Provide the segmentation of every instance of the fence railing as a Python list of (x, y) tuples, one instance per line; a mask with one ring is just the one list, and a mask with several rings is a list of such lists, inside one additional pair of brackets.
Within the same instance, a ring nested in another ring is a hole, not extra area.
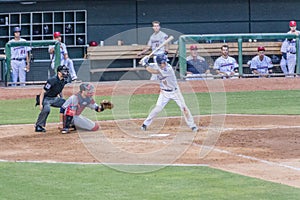
[(13, 42), (9, 42), (5, 45), (6, 63), (6, 70), (2, 70), (7, 74), (4, 75), (6, 84), (11, 78), (11, 48), (14, 47), (20, 46), (39, 47), (53, 45), (55, 45), (55, 68), (60, 65), (60, 42), (59, 42), (55, 40), (37, 40), (35, 41), (27, 41)]

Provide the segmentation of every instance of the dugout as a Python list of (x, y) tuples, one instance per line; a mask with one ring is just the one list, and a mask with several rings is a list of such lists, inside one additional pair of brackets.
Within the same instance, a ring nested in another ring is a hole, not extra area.
[[(136, 44), (146, 44), (149, 37), (152, 32), (151, 23), (154, 20), (159, 20), (163, 29), (174, 30), (183, 34), (197, 34), (252, 33), (286, 33), (288, 30), (288, 21), (293, 20), (300, 22), (300, 13), (297, 11), (300, 6), (300, 2), (295, 0), (287, 1), (273, 0), (275, 1), (266, 1), (248, 0), (250, 1), (236, 0), (221, 1), (217, 0), (205, 0), (201, 1), (195, 0), (188, 1), (178, 0), (167, 0), (163, 1), (153, 0), (102, 0), (98, 1), (90, 0), (73, 0), (71, 4), (67, 1), (51, 0), (36, 0), (25, 3), (20, 0), (12, 0), (8, 1), (0, 1), (0, 50), (3, 49), (11, 34), (7, 27), (21, 24), (23, 30), (26, 30), (26, 36), (38, 39), (42, 37), (35, 31), (42, 31), (37, 22), (30, 24), (25, 19), (24, 24), (17, 22), (9, 21), (7, 26), (6, 21), (7, 13), (24, 13), (25, 18), (30, 19), (31, 14), (27, 12), (37, 12), (41, 13), (51, 11), (55, 12), (76, 11), (80, 9), (86, 10), (86, 26), (77, 26), (87, 34), (83, 44), (87, 44), (91, 41), (105, 41), (105, 45), (117, 45), (117, 40), (123, 40), (125, 45)], [(70, 34), (66, 37), (66, 41), (75, 41), (74, 46), (67, 44), (70, 52), (70, 57), (75, 60), (75, 68), (78, 69), (82, 64), (86, 64), (84, 58), (84, 45), (79, 45), (75, 43), (79, 41)], [(39, 74), (39, 70), (47, 70), (44, 62), (37, 63), (33, 63), (33, 68), (26, 78), (29, 80), (34, 80), (38, 78), (44, 79), (45, 71)], [(109, 72), (99, 81), (115, 80), (122, 76), (123, 72)], [(130, 60), (120, 62), (113, 62), (110, 67), (129, 67)], [(145, 31), (141, 32), (137, 31), (129, 37), (125, 35), (119, 34), (125, 31), (140, 28), (145, 28)], [(63, 27), (69, 25), (67, 24), (61, 26), (53, 25), (53, 29), (57, 27), (62, 31), (66, 31)], [(107, 40), (115, 35), (119, 35), (113, 40)], [(71, 19), (70, 23), (75, 27), (75, 23)], [(36, 61), (41, 59), (34, 55)], [(37, 16), (36, 20), (41, 19)], [(135, 72), (131, 73), (135, 76)]]

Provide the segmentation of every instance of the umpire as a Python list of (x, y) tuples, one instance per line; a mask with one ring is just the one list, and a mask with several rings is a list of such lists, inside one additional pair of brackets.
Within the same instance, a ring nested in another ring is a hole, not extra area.
[(39, 105), (41, 111), (38, 117), (37, 121), (35, 125), (35, 132), (46, 132), (45, 125), (46, 127), (46, 121), (48, 116), (50, 112), (50, 106), (56, 107), (60, 107), (64, 104), (65, 100), (66, 99), (63, 99), (61, 94), (64, 87), (67, 82), (66, 79), (68, 78), (69, 72), (67, 67), (63, 65), (64, 66), (58, 66), (57, 69), (57, 75), (51, 78), (49, 78), (43, 88), (43, 91), (41, 92), (39, 101), (37, 97), (37, 105)]

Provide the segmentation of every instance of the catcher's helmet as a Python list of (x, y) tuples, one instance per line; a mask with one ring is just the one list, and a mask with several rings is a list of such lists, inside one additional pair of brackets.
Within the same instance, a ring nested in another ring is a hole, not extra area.
[(21, 32), (21, 28), (19, 27), (14, 27), (14, 32)]
[(64, 78), (67, 78), (69, 74), (69, 72), (68, 68), (64, 65), (61, 65), (57, 67), (57, 72), (61, 72)]
[(156, 58), (157, 65), (158, 64), (166, 63), (168, 60), (167, 56), (164, 54), (160, 54), (162, 55), (158, 55)]
[(289, 24), (290, 27), (294, 27), (298, 25), (297, 24), (296, 21), (290, 21)]
[(61, 35), (61, 33), (59, 32), (54, 32), (53, 37), (56, 38), (60, 37)]
[(94, 95), (95, 90), (93, 85), (89, 83), (83, 83), (78, 87), (80, 88), (80, 92), (85, 91), (87, 91), (86, 96), (90, 97)]

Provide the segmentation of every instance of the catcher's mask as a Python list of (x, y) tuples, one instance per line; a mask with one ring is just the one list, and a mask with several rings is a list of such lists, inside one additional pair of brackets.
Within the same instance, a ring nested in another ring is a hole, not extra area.
[(68, 68), (64, 65), (61, 65), (57, 67), (57, 72), (60, 72), (64, 78), (67, 78), (69, 74), (69, 72)]
[(92, 84), (86, 83), (82, 83), (80, 86), (80, 92), (85, 91), (87, 91), (86, 96), (91, 97), (94, 95), (95, 91), (94, 86)]

